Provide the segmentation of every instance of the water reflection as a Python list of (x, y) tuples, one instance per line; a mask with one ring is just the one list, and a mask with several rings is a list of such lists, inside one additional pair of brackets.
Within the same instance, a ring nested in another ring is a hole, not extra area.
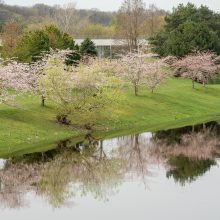
[(187, 183), (194, 181), (200, 176), (204, 175), (207, 171), (209, 171), (212, 166), (216, 165), (216, 162), (213, 160), (208, 159), (206, 160), (193, 160), (188, 157), (184, 156), (181, 155), (181, 156), (174, 157), (169, 160), (169, 164), (174, 168), (169, 170), (166, 175), (168, 178), (173, 177), (175, 181), (181, 183), (179, 184), (184, 185)]
[(68, 205), (70, 200), (78, 195), (85, 196), (90, 195), (99, 200), (106, 201), (118, 192), (119, 187), (123, 182), (130, 181), (138, 181), (146, 187), (148, 184), (148, 179), (155, 175), (152, 168), (159, 165), (165, 167), (167, 171), (166, 178), (172, 178), (182, 185), (193, 182), (200, 176), (204, 175), (212, 166), (216, 165), (215, 159), (220, 153), (219, 125), (215, 122), (196, 126), (191, 126), (179, 129), (133, 135), (129, 136), (116, 138), (111, 140), (98, 141), (90, 135), (86, 136), (84, 141), (73, 145), (70, 140), (59, 142), (57, 148), (47, 152), (30, 154), (19, 157), (13, 157), (2, 162), (2, 168), (0, 171), (0, 206), (10, 208), (19, 208), (29, 204), (25, 199), (25, 194), (31, 191), (47, 200), (54, 207), (58, 207)]

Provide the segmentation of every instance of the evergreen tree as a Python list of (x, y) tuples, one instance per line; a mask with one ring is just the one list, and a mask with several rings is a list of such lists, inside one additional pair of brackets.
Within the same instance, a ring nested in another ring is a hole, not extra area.
[(66, 56), (66, 60), (65, 61), (66, 65), (70, 65), (77, 66), (79, 63), (81, 59), (81, 55), (79, 51), (79, 47), (80, 46), (76, 45), (74, 51), (69, 54)]
[(54, 25), (50, 25), (43, 28), (39, 30), (29, 31), (24, 33), (18, 41), (15, 50), (13, 53), (14, 56), (17, 57), (20, 62), (30, 62), (34, 61), (38, 59), (42, 52), (47, 52), (50, 48), (55, 49), (66, 49), (77, 50), (75, 43), (71, 36), (66, 33), (64, 33), (55, 26)]
[(220, 54), (220, 14), (215, 13), (206, 7), (202, 6), (198, 8), (194, 5), (189, 3), (185, 6), (182, 4), (175, 8), (171, 14), (167, 15), (165, 19), (166, 23), (164, 30), (158, 33), (150, 39), (150, 42), (153, 47), (154, 52), (158, 53), (162, 56), (172, 55), (181, 57), (195, 50), (211, 50), (219, 54)]
[(92, 41), (88, 38), (86, 38), (82, 43), (80, 47), (80, 53), (83, 55), (96, 56), (98, 55), (94, 42)]

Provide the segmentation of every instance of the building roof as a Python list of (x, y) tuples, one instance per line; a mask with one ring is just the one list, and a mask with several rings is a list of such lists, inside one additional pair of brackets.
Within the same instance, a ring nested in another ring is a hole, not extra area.
[[(95, 46), (122, 46), (127, 44), (126, 40), (124, 39), (90, 39), (94, 42)], [(85, 40), (83, 39), (75, 39), (75, 43), (79, 45)], [(148, 42), (147, 40), (141, 39), (139, 41), (140, 46), (142, 44), (147, 44)]]

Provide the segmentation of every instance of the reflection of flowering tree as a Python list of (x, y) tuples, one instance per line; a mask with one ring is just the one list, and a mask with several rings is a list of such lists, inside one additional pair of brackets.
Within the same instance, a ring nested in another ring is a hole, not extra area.
[(123, 173), (120, 168), (121, 164), (118, 158), (111, 157), (106, 155), (101, 145), (95, 143), (95, 148), (92, 146), (87, 146), (80, 154), (75, 146), (73, 150), (67, 150), (67, 148), (61, 148), (61, 150), (54, 150), (42, 154), (38, 153), (23, 157), (24, 158), (15, 158), (8, 161), (4, 169), (0, 171), (1, 186), (2, 186), (0, 197), (1, 203), (8, 207), (14, 208), (23, 206), (25, 192), (32, 190), (48, 199), (51, 205), (58, 207), (62, 205), (65, 205), (68, 200), (77, 193), (83, 195), (92, 194), (95, 198), (107, 200), (109, 196), (115, 193), (115, 189), (123, 177)]
[[(89, 149), (88, 152), (81, 154), (77, 153), (73, 153), (67, 152), (61, 155), (57, 155), (51, 163), (49, 163), (42, 175), (39, 185), (40, 192), (48, 197), (49, 201), (55, 206), (59, 206), (63, 204), (68, 198), (76, 193), (84, 195), (90, 193), (96, 198), (103, 199), (107, 199), (108, 195), (112, 195), (114, 193), (114, 189), (122, 177), (120, 170), (120, 161), (114, 158), (100, 158), (98, 155), (90, 154)], [(71, 186), (71, 192), (70, 189), (70, 184)]]
[(24, 195), (26, 191), (35, 189), (36, 185), (36, 184), (39, 180), (39, 174), (43, 166), (42, 164), (38, 164), (36, 163), (32, 164), (18, 163), (13, 163), (12, 161), (8, 160), (5, 166), (4, 170), (0, 170), (0, 202), (1, 206), (7, 207), (10, 208), (19, 208), (25, 205)]
[[(184, 127), (182, 130), (184, 134), (180, 134), (181, 129), (177, 129), (178, 131), (175, 133), (175, 129), (170, 132), (171, 140), (169, 140), (169, 132), (164, 131), (165, 135), (160, 132), (149, 139), (142, 135), (138, 135), (122, 138), (119, 141), (119, 146), (120, 157), (125, 161), (125, 165), (127, 168), (126, 172), (130, 172), (137, 175), (136, 178), (141, 176), (143, 180), (151, 174), (149, 171), (150, 165), (163, 164), (168, 170), (167, 176), (170, 177), (172, 174), (174, 178), (179, 179), (182, 183), (195, 180), (199, 176), (205, 173), (211, 166), (215, 164), (214, 158), (220, 154), (219, 144), (220, 140), (215, 130), (212, 126), (206, 128), (205, 125), (196, 127), (196, 132)], [(177, 136), (176, 142), (173, 136), (173, 132)]]
[[(159, 133), (160, 139), (154, 137), (154, 141), (152, 142), (151, 151), (151, 155), (158, 155), (165, 160), (169, 167), (167, 174), (167, 178), (173, 177), (175, 181), (179, 182), (183, 186), (185, 183), (194, 181), (200, 176), (201, 176), (210, 169), (210, 167), (216, 164), (215, 159), (220, 153), (219, 145), (220, 141), (216, 130), (211, 127), (205, 128), (205, 126), (197, 126), (197, 132), (193, 131), (189, 132), (189, 126), (187, 129), (183, 128), (184, 134), (177, 138), (177, 142), (174, 141), (173, 136), (173, 132), (170, 132), (171, 140), (166, 140), (169, 139), (169, 132), (165, 131), (166, 135), (165, 138), (161, 139), (163, 131)], [(181, 129), (178, 129), (177, 135)]]
[(149, 150), (148, 146), (149, 142), (148, 143), (149, 139), (141, 135), (130, 135), (132, 136), (124, 137), (119, 139), (119, 156), (123, 162), (123, 165), (126, 171), (126, 173), (129, 173), (131, 178), (135, 179), (140, 177), (145, 185), (146, 185), (146, 177), (148, 177), (152, 175), (152, 174), (149, 170), (149, 166), (153, 164), (156, 161), (152, 161), (152, 159), (149, 154)]
[(167, 145), (168, 142), (163, 139), (161, 140), (155, 139), (152, 145), (151, 150), (152, 154), (160, 155), (166, 158), (181, 156), (182, 155), (192, 159), (201, 160), (205, 159), (204, 160), (208, 159), (213, 160), (216, 156), (220, 154), (219, 144), (220, 142), (219, 138), (217, 135), (215, 130), (209, 128), (202, 130), (201, 130), (197, 132), (193, 132), (187, 133), (181, 136), (179, 142), (170, 144), (171, 145)]

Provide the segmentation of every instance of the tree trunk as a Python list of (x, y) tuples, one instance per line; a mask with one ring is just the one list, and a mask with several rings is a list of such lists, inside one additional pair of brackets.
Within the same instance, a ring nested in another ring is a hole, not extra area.
[(56, 117), (58, 122), (61, 124), (66, 125), (70, 125), (71, 123), (71, 121), (67, 119), (68, 115), (62, 114), (61, 115), (57, 115), (57, 117)]
[(45, 107), (45, 98), (42, 94), (41, 99), (41, 106), (44, 107)]
[(195, 82), (196, 81), (192, 80), (192, 88), (195, 89)]
[(136, 85), (134, 86), (135, 92), (135, 96), (138, 96), (138, 86)]

